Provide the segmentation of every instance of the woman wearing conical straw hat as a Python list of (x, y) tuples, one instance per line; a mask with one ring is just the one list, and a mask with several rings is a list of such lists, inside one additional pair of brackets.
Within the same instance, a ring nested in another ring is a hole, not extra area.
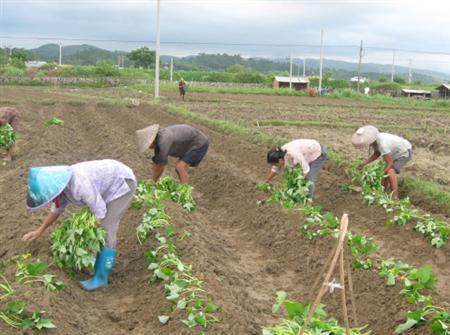
[(394, 199), (398, 199), (398, 186), (397, 175), (400, 171), (412, 157), (412, 146), (409, 141), (399, 136), (387, 133), (381, 133), (376, 127), (369, 125), (360, 128), (353, 134), (352, 139), (353, 145), (358, 148), (364, 148), (368, 147), (373, 150), (373, 154), (366, 159), (361, 166), (364, 166), (376, 160), (381, 156), (385, 162), (384, 174), (388, 177), (382, 179), (382, 183), (386, 191), (390, 188)]
[(208, 140), (204, 134), (198, 130), (188, 125), (184, 124), (173, 125), (165, 128), (160, 128), (159, 124), (155, 124), (140, 130), (136, 131), (137, 145), (140, 153), (144, 153), (149, 149), (154, 149), (152, 172), (152, 180), (156, 182), (159, 179), (168, 163), (168, 156), (175, 157), (179, 159), (176, 165), (176, 171), (179, 177), (181, 183), (188, 183), (189, 179), (188, 172), (189, 167), (197, 167), (205, 156), (208, 150), (209, 144)]
[(82, 162), (69, 166), (65, 165), (38, 167), (31, 167), (29, 173), (29, 187), (27, 199), (27, 208), (34, 210), (51, 203), (51, 207), (44, 222), (36, 229), (24, 235), (22, 240), (28, 242), (37, 239), (64, 211), (67, 204), (74, 204), (80, 206), (87, 206), (95, 216), (100, 227), (106, 231), (106, 241), (96, 258), (94, 275), (91, 279), (81, 282), (82, 287), (87, 290), (93, 290), (107, 285), (109, 275), (114, 264), (115, 266), (117, 233), (122, 216), (128, 208), (137, 185), (135, 176), (132, 170), (121, 162), (109, 159)]

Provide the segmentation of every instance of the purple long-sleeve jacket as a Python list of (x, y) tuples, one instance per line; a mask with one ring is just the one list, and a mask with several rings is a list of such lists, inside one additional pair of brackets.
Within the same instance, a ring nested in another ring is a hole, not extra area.
[(62, 193), (53, 201), (50, 211), (56, 214), (61, 214), (69, 203), (81, 206), (88, 206), (97, 219), (103, 219), (106, 215), (108, 203), (120, 197), (130, 191), (130, 189), (125, 180), (128, 179), (136, 181), (136, 178), (132, 170), (121, 162), (109, 159), (83, 162), (69, 166), (72, 173), (71, 179)]

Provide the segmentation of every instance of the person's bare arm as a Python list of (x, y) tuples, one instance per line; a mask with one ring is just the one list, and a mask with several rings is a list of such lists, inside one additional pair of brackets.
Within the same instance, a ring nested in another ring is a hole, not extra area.
[(384, 173), (385, 175), (388, 174), (388, 171), (393, 168), (393, 158), (391, 153), (389, 153), (385, 155), (384, 154), (383, 158), (385, 162), (385, 166)]
[(362, 163), (362, 167), (368, 164), (369, 164), (374, 161), (380, 157), (380, 153), (376, 152), (373, 153), (373, 154)]
[(24, 235), (22, 238), (23, 241), (28, 242), (32, 241), (36, 239), (54, 222), (58, 219), (59, 216), (60, 215), (52, 212), (48, 212), (47, 216), (42, 224), (36, 229)]

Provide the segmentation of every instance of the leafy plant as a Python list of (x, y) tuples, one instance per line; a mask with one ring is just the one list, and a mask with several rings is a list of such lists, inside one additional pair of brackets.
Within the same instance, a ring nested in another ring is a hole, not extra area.
[(63, 289), (64, 285), (61, 281), (57, 281), (55, 275), (47, 274), (48, 267), (46, 263), (38, 260), (37, 262), (24, 263), (17, 261), (17, 265), (16, 280), (21, 283), (25, 284), (36, 283), (40, 283), (46, 287), (50, 291), (55, 291)]
[[(262, 335), (298, 335), (309, 313), (310, 306), (308, 305), (293, 301), (287, 300), (287, 294), (282, 291), (276, 293), (277, 295), (276, 303), (272, 306), (272, 312), (276, 314), (282, 305), (285, 309), (287, 314), (287, 319), (283, 321), (283, 324), (271, 327), (267, 327), (263, 328)], [(307, 335), (331, 334), (336, 335), (342, 335), (346, 334), (345, 328), (340, 326), (334, 318), (327, 318), (327, 314), (324, 310), (325, 305), (319, 304), (317, 308), (314, 312), (313, 316), (309, 323), (305, 333)], [(355, 328), (350, 330), (350, 335), (369, 335), (370, 331), (364, 331), (365, 327), (360, 328)]]
[(0, 126), (0, 147), (5, 148), (3, 149), (8, 149), (14, 144), (16, 139), (14, 130), (10, 124), (6, 124), (2, 126)]
[(418, 231), (427, 237), (431, 237), (431, 244), (437, 247), (441, 247), (447, 243), (450, 232), (450, 226), (445, 222), (436, 218), (429, 214), (427, 214), (418, 221), (414, 229)]
[(26, 303), (20, 300), (15, 300), (7, 303), (6, 308), (0, 311), (0, 318), (6, 323), (10, 326), (14, 328), (27, 329), (27, 328), (39, 330), (45, 329), (56, 328), (56, 327), (51, 320), (42, 317), (43, 311), (35, 311), (30, 315), (26, 310)]
[(145, 212), (142, 220), (138, 227), (136, 228), (136, 232), (138, 240), (141, 244), (145, 240), (154, 229), (162, 227), (169, 225), (169, 217), (165, 211), (165, 207), (162, 203), (158, 203), (153, 206)]
[(196, 208), (196, 203), (192, 195), (193, 186), (186, 184), (182, 184), (177, 182), (173, 179), (169, 177), (161, 177), (155, 185), (156, 189), (155, 193), (156, 197), (163, 199), (169, 199), (176, 202), (181, 205), (185, 209), (190, 212)]
[(372, 260), (367, 258), (363, 259), (362, 256), (365, 256), (375, 252), (379, 249), (379, 245), (370, 238), (363, 235), (353, 234), (349, 231), (346, 236), (348, 244), (351, 250), (353, 258), (355, 258), (353, 264), (354, 268), (359, 269), (363, 269), (367, 270), (372, 268)]
[(52, 117), (52, 118), (46, 121), (46, 125), (48, 126), (53, 125), (63, 125), (64, 123), (64, 121), (56, 117)]
[(417, 309), (413, 311), (409, 311), (406, 315), (406, 321), (398, 326), (395, 331), (395, 334), (400, 334), (418, 326), (426, 323), (429, 318), (429, 329), (436, 335), (448, 335), (450, 327), (450, 313), (441, 308), (434, 306), (426, 306), (426, 307)]
[(411, 208), (411, 204), (409, 199), (407, 196), (406, 198), (400, 199), (399, 199), (395, 205), (395, 214), (393, 218), (388, 220), (387, 224), (393, 224), (402, 225), (406, 224), (409, 220), (415, 217), (416, 217), (417, 210)]
[(299, 204), (304, 205), (307, 203), (309, 191), (310, 181), (306, 180), (302, 173), (302, 169), (299, 165), (294, 167), (284, 169), (279, 188), (275, 188), (266, 183), (259, 183), (256, 187), (260, 190), (265, 191), (271, 194), (269, 199), (257, 202), (258, 206), (268, 202), (280, 203), (284, 208), (292, 208)]
[(85, 209), (68, 218), (56, 229), (52, 232), (51, 236), (52, 244), (51, 248), (53, 255), (55, 264), (61, 267), (78, 270), (85, 268), (92, 270), (95, 264), (95, 256), (101, 249), (105, 242), (106, 231), (97, 226), (97, 222), (95, 216)]

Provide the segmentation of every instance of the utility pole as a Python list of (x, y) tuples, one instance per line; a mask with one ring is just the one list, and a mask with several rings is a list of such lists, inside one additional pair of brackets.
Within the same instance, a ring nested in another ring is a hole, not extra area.
[(391, 82), (394, 82), (394, 77), (395, 67), (394, 63), (395, 65), (395, 49), (393, 49), (392, 65), (391, 72)]
[(60, 41), (59, 46), (59, 66), (63, 65), (62, 64), (62, 44)]
[(290, 63), (289, 78), (289, 90), (292, 91), (292, 53), (290, 56)]
[(171, 58), (170, 65), (170, 81), (174, 80), (173, 79), (173, 58)]
[(157, 0), (157, 9), (156, 30), (156, 43), (155, 64), (155, 89), (154, 98), (157, 99), (159, 98), (159, 72), (160, 50), (160, 0)]
[(307, 76), (306, 75), (306, 57), (303, 61), (303, 77)]
[(359, 94), (360, 90), (360, 85), (361, 67), (363, 51), (363, 41), (361, 40), (359, 56), (358, 71), (357, 91)]
[(408, 80), (410, 85), (412, 81), (412, 70), (411, 66), (412, 62), (412, 59), (409, 59), (409, 75)]
[(322, 88), (322, 76), (323, 58), (323, 28), (321, 31), (321, 39), (320, 56), (319, 74), (319, 95), (321, 94)]
[(300, 62), (298, 62), (298, 68), (297, 77), (300, 77)]

